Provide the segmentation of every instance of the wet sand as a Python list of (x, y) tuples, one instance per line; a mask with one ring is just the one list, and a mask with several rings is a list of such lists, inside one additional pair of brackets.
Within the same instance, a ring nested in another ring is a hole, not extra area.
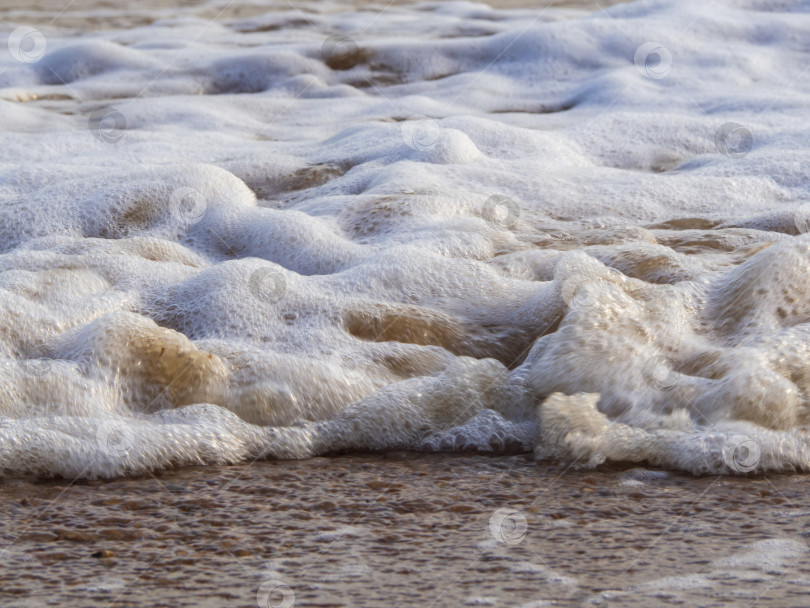
[[(61, 12), (96, 10), (119, 10), (123, 9), (120, 0), (39, 0), (34, 7), (28, 0), (6, 0), (2, 5), (3, 10), (49, 12), (55, 16)], [(530, 8), (541, 9), (547, 7), (597, 8), (628, 1), (622, 0), (489, 0), (484, 3), (495, 8)], [(167, 8), (192, 8), (201, 4), (198, 0), (141, 0), (137, 5), (138, 10), (144, 12), (150, 9)], [(426, 0), (347, 0), (340, 4), (358, 7), (381, 7), (416, 4)], [(296, 4), (307, 5), (305, 1), (297, 2), (274, 2), (256, 3), (251, 7), (255, 13), (272, 7), (295, 8)], [(227, 9), (240, 6), (247, 10), (249, 3), (225, 1), (211, 4)]]
[(533, 462), (529, 455), (498, 457), (398, 453), (386, 455), (357, 455), (212, 468), (185, 469), (147, 478), (73, 483), (6, 480), (0, 487), (0, 569), (2, 606), (212, 606), (527, 606), (803, 606), (810, 595), (807, 530), (810, 523), (805, 476), (778, 476), (766, 478), (692, 477), (619, 467), (595, 471), (564, 470), (555, 464)]
[[(350, 0), (320, 4), (305, 0), (286, 2), (249, 3), (224, 1), (212, 3), (202, 3), (196, 0), (143, 0), (127, 8), (116, 0), (40, 0), (34, 5), (28, 0), (8, 0), (0, 5), (0, 18), (9, 23), (22, 24), (44, 28), (69, 28), (83, 31), (113, 27), (132, 27), (149, 24), (160, 19), (174, 18), (179, 14), (217, 21), (233, 19), (247, 19), (274, 10), (297, 10), (304, 16), (313, 10), (320, 12), (331, 12), (355, 9), (384, 12), (392, 7), (417, 4), (424, 0)], [(540, 11), (552, 8), (565, 8), (596, 11), (627, 0), (603, 0), (599, 2), (592, 0), (490, 0), (485, 3), (494, 8), (509, 9), (532, 9)]]
[[(8, 607), (59, 606), (242, 607), (265, 606), (601, 606), (805, 606), (810, 604), (810, 567), (807, 562), (810, 521), (806, 476), (698, 478), (626, 468), (574, 471), (519, 456), (421, 455), (403, 454), (359, 455), (172, 471), (145, 478), (91, 482), (5, 480), (0, 483), (0, 605)], [(46, 0), (32, 9), (28, 0), (14, 0), (0, 9), (5, 21), (87, 29), (107, 26), (169, 5), (165, 0), (140, 2), (129, 17), (100, 14), (90, 20), (81, 12), (119, 6), (97, 0)], [(492, 6), (597, 8), (614, 3), (500, 0)], [(209, 19), (243, 18), (262, 11), (238, 6), (219, 14), (207, 8), (199, 14)]]

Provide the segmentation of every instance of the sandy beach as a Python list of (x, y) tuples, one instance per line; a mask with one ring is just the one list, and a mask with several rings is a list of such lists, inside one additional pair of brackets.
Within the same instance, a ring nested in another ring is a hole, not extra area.
[[(296, 10), (303, 19), (308, 15), (351, 10), (380, 12), (383, 16), (388, 8), (418, 4), (420, 0), (341, 0), (337, 2), (316, 2), (301, 0), (287, 4), (271, 4), (229, 1), (199, 3), (192, 0), (145, 0), (128, 8), (113, 0), (43, 0), (34, 6), (25, 0), (9, 0), (0, 6), (0, 18), (13, 23), (25, 23), (36, 27), (74, 29), (78, 31), (89, 31), (114, 27), (131, 27), (149, 24), (159, 19), (169, 19), (175, 17), (179, 8), (187, 15), (218, 22), (234, 19), (246, 19), (259, 16), (273, 10)], [(604, 0), (597, 2), (590, 0), (491, 0), (487, 4), (493, 8), (508, 9), (531, 9), (541, 11), (552, 9), (571, 9), (579, 11), (597, 11), (627, 0)]]
[(810, 184), (807, 178), (810, 83), (803, 40), (810, 38), (806, 1), (636, 2), (577, 0), (458, 2), (148, 0), (132, 5), (106, 0), (8, 0), (0, 8), (0, 382), (0, 607), (119, 608), (655, 607), (666, 606), (805, 608), (810, 602), (810, 494), (804, 472), (810, 471)]
[(629, 467), (577, 472), (522, 456), (426, 455), (395, 453), (386, 455), (359, 455), (167, 472), (156, 477), (102, 482), (5, 482), (0, 488), (4, 606), (217, 607), (293, 606), (302, 607), (449, 606), (803, 606), (809, 591), (807, 481), (802, 475), (747, 478), (682, 476)]

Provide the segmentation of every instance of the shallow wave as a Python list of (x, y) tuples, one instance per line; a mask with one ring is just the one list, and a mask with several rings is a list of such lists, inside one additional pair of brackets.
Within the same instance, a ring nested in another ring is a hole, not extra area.
[(396, 6), (382, 17), (336, 5), (308, 16), (287, 9), (211, 21), (194, 12), (83, 34), (51, 28), (14, 30), (0, 65), (0, 112), (4, 154), (0, 170), (0, 412), (0, 469), (6, 474), (104, 478), (182, 465), (387, 449), (525, 451), (583, 466), (626, 460), (703, 474), (809, 469), (810, 329), (810, 222), (804, 124), (810, 85), (802, 80), (810, 3), (788, 2), (768, 14), (756, 3), (727, 0), (708, 9), (700, 2), (640, 1), (592, 13), (572, 9), (500, 10), (464, 2)]

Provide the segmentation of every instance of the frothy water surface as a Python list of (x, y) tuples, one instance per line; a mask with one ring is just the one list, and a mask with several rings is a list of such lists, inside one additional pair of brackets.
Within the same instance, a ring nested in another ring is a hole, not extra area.
[(810, 220), (804, 127), (810, 86), (805, 78), (810, 3), (729, 0), (713, 3), (641, 1), (591, 12), (574, 8), (498, 9), (463, 1), (362, 9), (342, 4), (286, 4), (217, 15), (220, 3), (187, 12), (101, 8), (86, 14), (89, 31), (49, 24), (21, 10), (7, 12), (0, 59), (3, 153), (0, 174), (0, 470), (7, 474), (109, 477), (190, 464), (229, 463), (259, 458), (303, 458), (349, 450), (529, 451), (584, 467), (624, 460), (695, 473), (745, 473), (810, 468), (807, 403), (810, 396)]

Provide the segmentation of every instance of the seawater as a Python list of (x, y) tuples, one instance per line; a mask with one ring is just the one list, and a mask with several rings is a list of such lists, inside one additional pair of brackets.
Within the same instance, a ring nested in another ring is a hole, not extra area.
[(362, 7), (338, 3), (244, 4), (242, 12), (215, 2), (195, 9), (86, 9), (61, 27), (30, 9), (4, 13), (0, 65), (0, 470), (7, 475), (113, 477), (183, 465), (229, 463), (260, 458), (301, 458), (350, 450), (525, 452), (582, 466), (628, 461), (701, 474), (804, 470), (810, 467), (808, 399), (810, 394), (810, 232), (807, 49), (810, 2), (737, 0), (671, 2), (643, 0), (596, 10), (567, 7), (496, 9), (480, 3), (444, 2)]

